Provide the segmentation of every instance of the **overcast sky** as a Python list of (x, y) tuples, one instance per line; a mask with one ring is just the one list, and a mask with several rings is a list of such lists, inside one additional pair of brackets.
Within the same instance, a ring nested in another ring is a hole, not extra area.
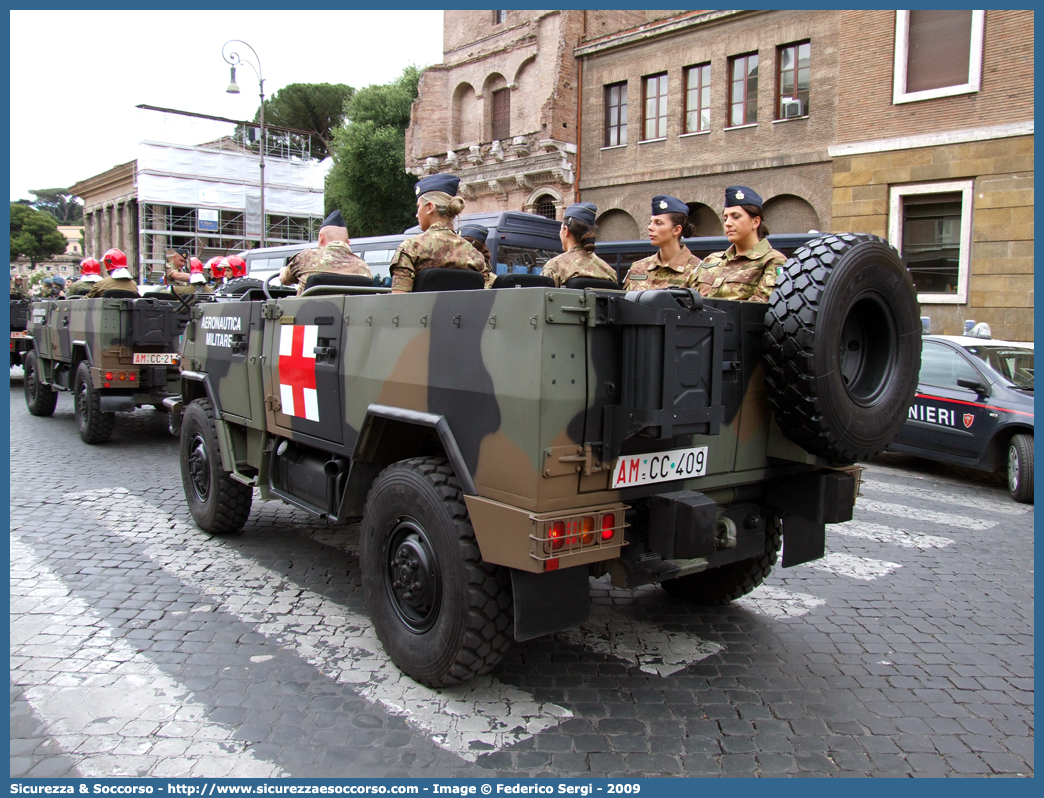
[[(142, 135), (141, 113), (134, 106), (144, 104), (240, 119), (252, 119), (259, 103), (257, 78), (247, 66), (236, 71), (241, 94), (226, 94), (230, 69), (222, 58), (222, 44), (231, 39), (244, 39), (258, 52), (267, 97), (289, 83), (345, 83), (356, 88), (393, 81), (410, 63), (422, 68), (442, 61), (442, 11), (189, 11), (10, 11), (11, 63), (11, 199), (30, 198), (29, 189), (64, 187), (136, 158), (136, 145)], [(246, 47), (239, 54), (253, 59)]]

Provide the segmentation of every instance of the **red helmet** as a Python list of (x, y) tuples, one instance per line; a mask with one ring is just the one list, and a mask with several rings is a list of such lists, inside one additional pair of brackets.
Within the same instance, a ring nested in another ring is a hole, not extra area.
[(111, 248), (104, 253), (102, 261), (109, 273), (117, 269), (127, 269), (127, 259), (125, 254), (120, 250), (115, 248)]
[(246, 276), (247, 271), (246, 262), (241, 258), (237, 256), (228, 256), (225, 260), (233, 278)]
[(193, 273), (200, 272), (198, 273), (203, 273), (203, 265), (201, 261), (194, 256), (190, 258), (190, 272)]
[(224, 257), (216, 256), (207, 261), (204, 268), (209, 268), (213, 278), (218, 279), (222, 278), (224, 275)]
[(81, 261), (80, 268), (81, 277), (96, 276), (100, 278), (101, 274), (101, 264), (93, 258), (88, 257)]

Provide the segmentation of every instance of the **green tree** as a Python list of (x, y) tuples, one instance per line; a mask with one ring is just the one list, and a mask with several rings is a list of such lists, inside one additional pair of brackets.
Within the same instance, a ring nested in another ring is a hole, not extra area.
[(66, 188), (48, 188), (50, 189), (30, 190), (35, 199), (30, 203), (33, 208), (50, 213), (60, 225), (75, 225), (83, 222), (83, 202)]
[(38, 262), (60, 253), (64, 253), (68, 241), (58, 230), (55, 218), (47, 213), (16, 202), (10, 205), (10, 252), (12, 260), (21, 255), (28, 257), (34, 268)]
[[(313, 131), (312, 155), (320, 161), (330, 154), (333, 130), (344, 123), (346, 112), (346, 106), (355, 93), (354, 88), (344, 84), (308, 84), (296, 83), (285, 86), (265, 101), (265, 124)], [(260, 123), (260, 108), (254, 118), (255, 123)]]
[(397, 80), (387, 85), (373, 85), (357, 91), (348, 103), (346, 124), (333, 132), (333, 165), (326, 178), (325, 201), (327, 214), (336, 208), (341, 210), (351, 236), (364, 236), (397, 233), (415, 224), (415, 199), (413, 188), (416, 178), (405, 172), (405, 132), (410, 120), (410, 110), (417, 93), (421, 70), (412, 66), (406, 68)]

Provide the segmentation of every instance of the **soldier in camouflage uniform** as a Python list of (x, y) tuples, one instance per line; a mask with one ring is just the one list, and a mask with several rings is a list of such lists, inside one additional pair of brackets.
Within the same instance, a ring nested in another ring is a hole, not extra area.
[(397, 250), (390, 264), (393, 293), (410, 292), (417, 272), (430, 268), (450, 268), (469, 269), (482, 273), (487, 266), (481, 254), (452, 229), (452, 221), (464, 208), (464, 200), (456, 195), (460, 179), (450, 174), (435, 174), (422, 179), (414, 186), (417, 197), (417, 217), (422, 233), (403, 242)]
[(25, 282), (23, 276), (19, 274), (14, 274), (11, 279), (10, 294), (12, 299), (24, 299), (28, 297), (25, 286)]
[(297, 285), (297, 294), (301, 294), (309, 276), (315, 273), (356, 274), (365, 276), (372, 279), (372, 273), (365, 261), (350, 250), (347, 228), (340, 210), (335, 210), (324, 221), (319, 232), (318, 247), (303, 250), (293, 257), (280, 271), (280, 282), (285, 285)]
[(657, 195), (652, 198), (651, 220), (648, 229), (651, 243), (659, 248), (659, 252), (652, 256), (633, 263), (624, 280), (623, 288), (627, 291), (634, 291), (680, 287), (695, 287), (695, 274), (700, 264), (700, 259), (681, 243), (681, 237), (691, 237), (695, 232), (688, 220), (688, 206), (680, 199), (667, 195)]
[(94, 284), (86, 295), (87, 299), (102, 296), (106, 290), (123, 290), (138, 293), (138, 288), (127, 267), (126, 255), (120, 250), (113, 248), (105, 252), (102, 259), (102, 263), (105, 267), (107, 276)]
[(175, 249), (167, 250), (164, 280), (168, 286), (185, 285), (189, 283), (191, 275), (185, 270), (189, 261), (189, 251), (187, 247), (179, 247)]
[(213, 287), (207, 280), (202, 262), (196, 257), (189, 258), (190, 270), (189, 285), (176, 284), (170, 288), (176, 294), (182, 296), (186, 296), (198, 293), (212, 293)]
[(101, 281), (101, 264), (95, 259), (89, 257), (82, 260), (80, 266), (81, 272), (79, 280), (71, 284), (67, 289), (67, 297), (86, 295), (96, 282)]
[(703, 262), (696, 276), (696, 286), (702, 295), (709, 297), (766, 302), (775, 286), (778, 272), (787, 259), (783, 254), (772, 248), (767, 238), (769, 232), (762, 216), (762, 198), (748, 186), (731, 186), (726, 189), (726, 199), (723, 214), (725, 233), (731, 244), (727, 250), (709, 255)]
[(562, 225), (559, 233), (564, 252), (548, 261), (543, 268), (542, 275), (553, 279), (558, 287), (563, 285), (570, 279), (576, 277), (585, 277), (609, 280), (615, 285), (617, 281), (616, 271), (603, 260), (594, 254), (597, 229), (595, 223), (597, 208), (592, 202), (573, 203), (566, 209)]
[(485, 262), (485, 267), (483, 271), (487, 288), (491, 287), (496, 275), (491, 266), (491, 258), (486, 243), (488, 236), (488, 227), (477, 223), (468, 223), (458, 230), (459, 235), (476, 249), (482, 255)]

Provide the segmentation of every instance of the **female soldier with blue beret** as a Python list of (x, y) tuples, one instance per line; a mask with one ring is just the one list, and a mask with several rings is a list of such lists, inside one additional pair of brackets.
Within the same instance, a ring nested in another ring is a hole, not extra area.
[(570, 279), (576, 277), (585, 277), (609, 280), (616, 284), (617, 278), (616, 271), (603, 260), (594, 254), (597, 227), (595, 223), (597, 208), (594, 204), (587, 202), (571, 204), (566, 210), (561, 228), (559, 233), (564, 252), (548, 261), (543, 268), (542, 275), (553, 278), (556, 286), (561, 286)]
[(748, 186), (727, 187), (723, 219), (725, 232), (731, 246), (726, 250), (709, 255), (703, 262), (696, 276), (696, 287), (703, 296), (719, 298), (767, 302), (776, 284), (777, 271), (787, 261), (783, 254), (772, 248), (767, 238), (769, 232), (763, 218), (762, 198)]
[(701, 261), (681, 242), (681, 237), (693, 235), (694, 231), (688, 220), (688, 206), (678, 198), (667, 195), (657, 195), (652, 198), (652, 213), (648, 230), (651, 243), (659, 248), (659, 252), (650, 257), (634, 262), (624, 280), (623, 290), (631, 291), (683, 287), (695, 287), (694, 278)]
[(420, 179), (415, 186), (417, 201), (417, 219), (422, 232), (400, 244), (389, 266), (392, 277), (392, 293), (411, 292), (417, 272), (430, 268), (452, 268), (469, 269), (482, 273), (486, 264), (481, 254), (452, 229), (452, 221), (464, 208), (464, 200), (456, 195), (460, 178), (447, 174), (437, 174)]

